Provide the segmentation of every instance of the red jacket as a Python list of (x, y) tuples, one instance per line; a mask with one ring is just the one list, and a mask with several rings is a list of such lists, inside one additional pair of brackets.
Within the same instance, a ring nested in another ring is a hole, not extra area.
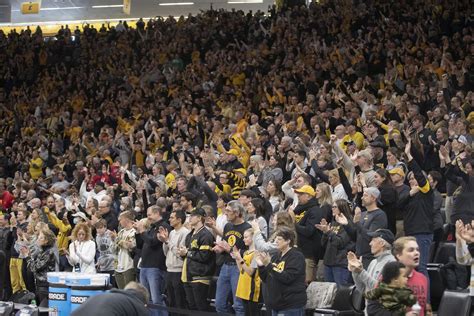
[(14, 198), (12, 194), (8, 191), (4, 191), (3, 194), (0, 195), (0, 207), (5, 210), (6, 209), (10, 209), (13, 204)]

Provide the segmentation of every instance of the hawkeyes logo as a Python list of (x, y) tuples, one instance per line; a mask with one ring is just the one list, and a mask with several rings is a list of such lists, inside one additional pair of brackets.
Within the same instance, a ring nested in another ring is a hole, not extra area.
[(302, 214), (296, 215), (295, 216), (295, 222), (298, 223), (300, 222), (305, 215), (305, 212), (300, 213)]
[(234, 235), (230, 235), (232, 236), (229, 236), (228, 240), (228, 244), (232, 247), (235, 245), (236, 241), (236, 237)]
[(273, 270), (279, 273), (281, 273), (284, 269), (285, 265), (285, 261), (283, 261), (277, 264), (273, 263)]

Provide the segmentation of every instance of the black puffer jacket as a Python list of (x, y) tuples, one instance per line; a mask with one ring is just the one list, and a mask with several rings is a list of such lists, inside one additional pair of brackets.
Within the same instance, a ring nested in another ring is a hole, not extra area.
[(351, 239), (344, 228), (335, 221), (332, 222), (331, 230), (323, 234), (322, 239), (322, 244), (325, 249), (324, 259), (324, 263), (326, 266), (337, 267), (342, 267), (347, 268), (347, 251), (355, 251), (355, 243)]
[(27, 265), (28, 269), (34, 273), (35, 281), (37, 287), (48, 287), (47, 276), (47, 272), (54, 272), (56, 267), (56, 256), (54, 250), (52, 246), (48, 246), (46, 247), (42, 247), (41, 251), (37, 252), (35, 255), (27, 257)]

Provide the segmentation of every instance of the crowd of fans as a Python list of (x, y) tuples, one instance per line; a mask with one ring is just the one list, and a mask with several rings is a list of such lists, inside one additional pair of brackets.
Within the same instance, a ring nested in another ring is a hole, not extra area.
[(474, 179), (472, 153), (474, 121), (473, 20), (470, 1), (365, 1), (337, 0), (262, 12), (210, 10), (195, 16), (139, 21), (135, 29), (124, 23), (99, 29), (86, 25), (82, 31), (62, 28), (55, 38), (44, 38), (40, 28), (0, 35), (0, 112), (3, 119), (0, 136), (0, 285), (10, 285), (0, 290), (3, 299), (25, 291), (35, 292), (42, 305), (47, 301), (46, 271), (108, 272), (119, 289), (136, 280), (148, 289), (151, 303), (187, 309), (210, 311), (209, 298), (215, 298), (215, 311), (257, 316), (263, 301), (268, 311), (301, 316), (307, 301), (306, 286), (316, 280), (356, 286), (369, 300), (367, 311), (372, 315), (389, 311), (409, 314), (415, 304), (423, 316), (431, 314), (427, 268), (430, 246), (443, 240), (443, 224), (458, 224), (459, 257), (470, 265), (471, 222), (474, 218)]

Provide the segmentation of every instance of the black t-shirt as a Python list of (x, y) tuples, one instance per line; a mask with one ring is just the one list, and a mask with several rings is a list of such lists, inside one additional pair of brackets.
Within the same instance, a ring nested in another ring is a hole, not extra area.
[[(242, 252), (247, 249), (244, 243), (243, 238), (244, 232), (252, 226), (248, 222), (244, 222), (244, 223), (237, 225), (231, 223), (227, 223), (224, 228), (223, 235), (223, 240), (227, 241), (227, 242), (231, 247), (235, 247), (234, 246)], [(229, 253), (223, 253), (224, 257), (224, 263), (235, 263), (235, 260), (231, 257)]]

